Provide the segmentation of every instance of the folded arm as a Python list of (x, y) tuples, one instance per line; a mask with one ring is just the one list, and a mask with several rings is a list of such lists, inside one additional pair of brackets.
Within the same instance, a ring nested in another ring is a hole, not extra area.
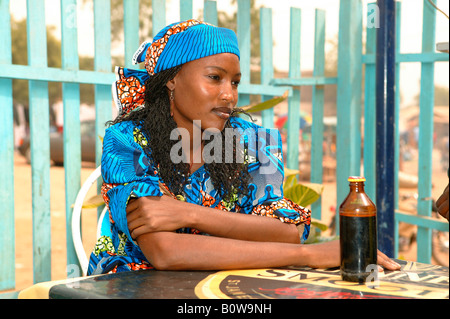
[[(317, 244), (302, 245), (286, 243), (258, 242), (208, 236), (198, 236), (168, 232), (158, 232), (154, 233), (147, 233), (138, 237), (137, 241), (147, 259), (156, 269), (163, 270), (210, 270), (243, 269), (295, 266), (308, 266), (314, 268), (325, 268), (338, 267), (340, 263), (340, 246), (338, 240)], [(399, 270), (400, 266), (378, 250), (378, 264), (389, 270)]]
[(133, 238), (136, 238), (145, 233), (151, 232), (172, 231), (185, 227), (193, 228), (205, 233), (218, 237), (252, 241), (281, 242), (296, 243), (300, 242), (299, 234), (295, 225), (281, 222), (277, 219), (260, 216), (243, 214), (228, 212), (179, 201), (166, 196), (159, 197), (143, 197), (136, 199), (131, 199), (127, 207), (127, 217), (128, 227)]
[(138, 237), (137, 241), (145, 256), (156, 269), (163, 270), (207, 270), (242, 269), (273, 267), (280, 267), (292, 265), (312, 265), (316, 258), (315, 265), (325, 268), (339, 265), (339, 248), (338, 243), (324, 244), (324, 248), (330, 252), (322, 255), (321, 259), (317, 261), (317, 253), (321, 250), (315, 250), (313, 246), (320, 245), (300, 245), (285, 243), (260, 242), (222, 238), (211, 236), (199, 236), (168, 232), (158, 232), (154, 233), (147, 233)]
[[(206, 270), (256, 268), (293, 266), (308, 266), (316, 268), (338, 267), (340, 263), (340, 252), (339, 241), (333, 241), (320, 244), (298, 245), (299, 236), (294, 225), (282, 223), (278, 220), (261, 216), (247, 215), (219, 211), (211, 212), (211, 208), (176, 201), (166, 196), (158, 198), (149, 198), (140, 201), (136, 200), (129, 204), (133, 212), (146, 211), (139, 208), (139, 202), (150, 205), (153, 211), (157, 210), (161, 212), (150, 224), (143, 218), (129, 219), (129, 228), (136, 227), (132, 233), (145, 256), (154, 267), (161, 270)], [(193, 227), (209, 233), (215, 236), (198, 236), (172, 232), (181, 226), (188, 227)], [(399, 269), (399, 265), (393, 262), (382, 253), (378, 251), (378, 263), (388, 269), (392, 270)], [(166, 213), (172, 209), (178, 209), (179, 218), (174, 218), (173, 214)], [(148, 232), (148, 227), (155, 227), (152, 232)], [(128, 216), (139, 216), (130, 212)]]

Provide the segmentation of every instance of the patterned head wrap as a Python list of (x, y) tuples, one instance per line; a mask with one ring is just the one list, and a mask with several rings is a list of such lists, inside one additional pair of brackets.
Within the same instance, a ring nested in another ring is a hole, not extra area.
[(133, 110), (144, 105), (145, 81), (151, 76), (157, 73), (188, 62), (205, 57), (221, 53), (232, 53), (240, 56), (236, 35), (232, 30), (211, 25), (194, 19), (172, 24), (165, 27), (156, 35), (152, 42), (144, 42), (134, 54), (133, 59), (134, 64), (145, 62), (145, 70), (138, 70), (116, 67), (116, 73), (117, 81), (112, 84), (112, 92), (114, 100), (119, 111), (119, 116), (127, 114)]

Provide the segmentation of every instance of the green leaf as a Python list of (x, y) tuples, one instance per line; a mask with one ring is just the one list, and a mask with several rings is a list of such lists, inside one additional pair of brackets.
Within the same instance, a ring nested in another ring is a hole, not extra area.
[(268, 109), (275, 107), (275, 106), (283, 101), (288, 97), (289, 92), (288, 90), (280, 97), (275, 97), (269, 100), (253, 105), (252, 105), (241, 107), (241, 109), (249, 113), (262, 111)]
[(300, 173), (300, 172), (301, 171), (292, 169), (286, 168), (284, 168), (284, 175), (287, 176), (296, 175)]
[(298, 184), (291, 186), (287, 187), (284, 191), (284, 196), (290, 199), (294, 202), (301, 206), (305, 207), (313, 203), (321, 196), (323, 189), (323, 185), (319, 184), (309, 183), (301, 183), (303, 184), (298, 183)]
[(285, 189), (293, 186), (297, 184), (298, 182), (296, 176), (298, 173), (299, 175), (299, 171), (291, 170), (287, 171), (287, 169), (285, 169), (285, 181), (283, 187)]
[(298, 182), (296, 177), (300, 172), (299, 170), (295, 170), (286, 168), (284, 170), (285, 177), (285, 181), (283, 187), (285, 189), (292, 186), (296, 185)]
[(321, 220), (312, 219), (311, 222), (312, 225), (316, 227), (322, 231), (326, 231), (328, 228), (328, 226), (320, 221)]
[(319, 235), (317, 232), (313, 234), (310, 234), (308, 238), (305, 242), (305, 244), (314, 244), (328, 242), (335, 240), (339, 240), (339, 236), (335, 236), (327, 237)]

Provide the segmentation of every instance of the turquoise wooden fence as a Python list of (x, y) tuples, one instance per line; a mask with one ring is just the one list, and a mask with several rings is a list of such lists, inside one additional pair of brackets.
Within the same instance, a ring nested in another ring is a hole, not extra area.
[[(418, 53), (401, 53), (400, 38), (402, 2), (396, 2), (396, 87), (400, 88), (400, 64), (417, 62), (421, 64), (420, 103), (419, 130), (419, 142), (418, 199), (417, 216), (396, 210), (395, 216), (394, 237), (396, 239), (394, 256), (398, 255), (398, 229), (399, 221), (419, 226), (417, 237), (417, 260), (430, 264), (432, 255), (432, 230), (449, 231), (448, 223), (431, 218), (432, 162), (434, 91), (434, 63), (440, 61), (449, 61), (449, 53), (436, 53), (435, 35), (436, 31), (436, 11), (427, 0), (423, 0), (422, 52)], [(364, 173), (367, 179), (366, 190), (370, 197), (375, 201), (376, 197), (376, 176), (375, 149), (376, 142), (375, 125), (375, 74), (376, 28), (367, 27), (366, 32), (367, 36), (366, 43), (366, 54), (362, 56), (362, 63), (366, 65), (365, 78), (365, 98), (364, 110), (365, 114), (364, 141)], [(395, 205), (398, 209), (398, 199), (399, 143), (400, 145), (398, 128), (395, 132), (395, 191)], [(395, 107), (395, 127), (399, 128), (400, 90), (396, 90)], [(376, 3), (371, 3), (368, 9), (368, 20), (373, 18)]]
[[(78, 264), (73, 245), (70, 224), (73, 204), (81, 184), (80, 125), (80, 99), (79, 84), (95, 84), (96, 135), (103, 136), (105, 122), (112, 118), (110, 86), (115, 79), (111, 66), (110, 15), (110, 0), (94, 0), (94, 24), (95, 46), (94, 71), (80, 70), (78, 64), (76, 0), (61, 0), (62, 68), (48, 68), (47, 62), (44, 0), (27, 0), (28, 65), (12, 65), (9, 0), (0, 0), (0, 104), (2, 108), (0, 120), (0, 179), (3, 183), (0, 200), (0, 290), (15, 289), (15, 241), (14, 214), (14, 164), (12, 78), (29, 80), (32, 171), (33, 245), (33, 281), (38, 282), (51, 280), (51, 261), (49, 124), (48, 82), (62, 82), (64, 113), (64, 159), (66, 199), (67, 265)], [(302, 78), (300, 72), (301, 8), (290, 8), (289, 77), (284, 79), (273, 79), (272, 36), (272, 8), (261, 8), (261, 84), (250, 83), (250, 0), (237, 0), (237, 31), (241, 55), (242, 77), (239, 100), (240, 105), (248, 104), (251, 95), (259, 95), (266, 99), (289, 92), (288, 148), (286, 166), (295, 169), (299, 167), (298, 154), (300, 103), (300, 86), (313, 86), (313, 120), (312, 129), (311, 182), (322, 183), (322, 157), (324, 85), (338, 85), (337, 109), (338, 118), (337, 137), (337, 206), (347, 193), (347, 176), (360, 173), (361, 113), (363, 65), (366, 64), (365, 111), (366, 116), (364, 162), (369, 194), (374, 195), (374, 103), (374, 29), (368, 29), (367, 52), (362, 55), (362, 0), (341, 0), (339, 19), (339, 68), (337, 77), (324, 77), (325, 45), (325, 11), (315, 10), (315, 57), (313, 78)], [(423, 52), (416, 54), (398, 54), (397, 63), (418, 61), (423, 64), (421, 108), (433, 110), (433, 66), (435, 61), (448, 61), (448, 55), (434, 53), (434, 39), (425, 39)], [(139, 0), (124, 0), (125, 66), (132, 67), (131, 58), (139, 43)], [(421, 151), (421, 163), (425, 168), (419, 171), (420, 184), (419, 197), (430, 197), (431, 158), (426, 149)], [(170, 22), (165, 19), (166, 8), (164, 0), (152, 0), (152, 30), (157, 31)], [(432, 112), (421, 115), (421, 145), (426, 144), (432, 130)], [(204, 20), (217, 25), (217, 2), (205, 0), (204, 5)], [(180, 0), (180, 20), (195, 17), (193, 13), (193, 0)], [(273, 109), (262, 112), (263, 126), (274, 127)], [(434, 222), (422, 225), (420, 232), (429, 237), (430, 229), (425, 227), (437, 227)], [(434, 11), (426, 11), (423, 18), (434, 25)], [(321, 219), (321, 206), (319, 202), (313, 207), (315, 218)], [(419, 204), (419, 215), (428, 215), (428, 204)], [(99, 140), (96, 146), (97, 164), (100, 164), (101, 146)], [(434, 34), (434, 27), (423, 34)], [(402, 215), (401, 220), (414, 221)]]

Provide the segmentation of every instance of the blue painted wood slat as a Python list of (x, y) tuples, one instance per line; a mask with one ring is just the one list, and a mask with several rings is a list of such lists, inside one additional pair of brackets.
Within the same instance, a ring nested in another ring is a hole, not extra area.
[[(75, 83), (62, 83), (62, 91), (64, 110), (63, 116), (64, 120), (63, 138), (64, 142), (65, 192), (66, 222), (66, 238), (68, 275), (76, 276), (82, 275), (78, 268), (79, 264), (73, 244), (71, 225), (73, 205), (81, 185), (81, 147), (80, 124), (80, 95), (79, 84)], [(61, 27), (62, 69), (69, 70), (75, 70), (79, 69), (78, 52), (77, 13), (76, 0), (61, 0)]]
[(76, 83), (110, 85), (115, 79), (114, 73), (110, 72), (109, 73), (83, 70), (66, 70), (57, 68), (49, 67), (33, 66), (17, 65), (11, 64), (13, 65), (4, 65), (0, 70), (0, 78), (23, 79), (26, 73), (26, 79), (50, 82), (67, 82)]
[[(337, 202), (336, 206), (337, 210), (348, 193), (348, 177), (352, 175), (360, 175), (361, 151), (361, 119), (362, 89), (361, 85), (362, 81), (362, 5), (361, 0), (341, 0), (339, 13), (338, 60), (337, 115), (337, 165), (336, 175), (337, 193)], [(339, 232), (339, 223), (336, 222), (336, 228), (338, 234)], [(338, 214), (336, 214), (336, 221), (338, 220)]]
[[(111, 18), (109, 14), (105, 14), (105, 12), (110, 12), (111, 8), (110, 0), (96, 0), (94, 3), (94, 45), (95, 50), (94, 63), (94, 67), (95, 71), (100, 72), (110, 73), (112, 69), (111, 56)], [(105, 123), (112, 119), (112, 108), (111, 85), (113, 81), (112, 81), (107, 85), (95, 85), (95, 124), (96, 136), (100, 138), (96, 140), (96, 165), (101, 166), (102, 144), (102, 140), (105, 130)], [(100, 193), (100, 189), (103, 182), (102, 178), (97, 179), (97, 193)], [(97, 209), (98, 218), (100, 215), (102, 210), (102, 206)]]
[[(375, 204), (376, 198), (376, 126), (375, 103), (375, 64), (366, 64), (365, 69), (365, 85), (364, 92), (365, 96), (364, 101), (364, 147), (363, 151), (364, 169), (364, 175), (366, 179), (365, 186), (365, 190), (367, 194)], [(376, 50), (376, 28), (375, 19), (379, 19), (379, 15), (378, 8), (375, 3), (368, 4), (367, 16), (368, 22), (366, 30), (366, 54), (375, 54)]]
[(322, 85), (337, 84), (337, 78), (335, 77), (330, 77), (316, 76), (318, 77), (298, 78), (281, 78), (273, 79), (270, 83), (270, 84), (275, 85), (282, 85), (303, 86), (311, 86)]
[[(287, 138), (287, 155), (286, 164), (287, 168), (297, 170), (299, 167), (299, 144), (300, 114), (300, 89), (294, 88), (292, 97), (289, 97), (288, 102)], [(289, 68), (289, 78), (300, 78), (301, 76), (300, 62), (301, 24), (301, 9), (290, 7), (290, 17)]]
[[(423, 63), (427, 63), (443, 61), (449, 61), (449, 55), (445, 53), (427, 52), (421, 53), (396, 53), (396, 62), (407, 63), (413, 63), (418, 62)], [(375, 54), (364, 54), (363, 57), (363, 63), (370, 64), (375, 64)]]
[[(49, 133), (49, 109), (48, 86), (47, 82), (33, 80), (29, 82), (29, 106), (31, 149), (32, 179), (33, 239), (33, 279), (34, 283), (51, 280), (51, 231), (50, 200), (50, 156)], [(28, 64), (33, 66), (47, 67), (47, 60), (46, 29), (45, 18), (45, 4), (44, 0), (27, 0), (27, 18)]]
[(287, 90), (288, 92), (288, 96), (291, 97), (293, 93), (292, 94), (293, 90), (292, 87), (288, 86), (275, 86), (263, 84), (242, 84), (242, 82), (239, 86), (239, 93), (243, 95), (247, 94), (250, 95), (257, 95), (278, 96), (282, 96)]
[[(418, 203), (417, 208), (419, 216), (431, 216), (432, 166), (433, 136), (434, 123), (433, 121), (434, 107), (434, 63), (430, 62), (423, 62), (421, 68), (420, 93), (419, 136), (418, 145), (419, 152), (418, 171), (419, 178), (418, 189)], [(436, 18), (436, 11), (427, 0), (423, 0), (423, 18), (422, 51), (424, 53), (434, 52), (435, 48)], [(419, 262), (430, 263), (432, 252), (432, 230), (428, 228), (418, 227), (417, 240), (417, 259)]]
[(153, 36), (156, 36), (158, 32), (166, 26), (166, 7), (165, 5), (166, 1), (164, 0), (152, 0), (152, 11), (153, 9), (152, 18), (152, 30)]
[(217, 7), (217, 3), (216, 1), (206, 0), (204, 2), (204, 21), (216, 26), (218, 25)]
[[(272, 8), (260, 8), (260, 37), (261, 71), (261, 83), (266, 85), (270, 83), (274, 76), (273, 59), (273, 48), (272, 25)], [(266, 110), (262, 111), (262, 126), (269, 128), (274, 128), (274, 109), (273, 108)], [(272, 96), (262, 95), (262, 101), (265, 101), (273, 97)]]
[(140, 44), (139, 33), (139, 8), (140, 0), (123, 0), (124, 12), (124, 55), (125, 59), (124, 63), (125, 67), (130, 68), (137, 68), (132, 62), (133, 56)]
[[(251, 26), (250, 11), (250, 0), (237, 0), (237, 30), (238, 44), (240, 52), (241, 81), (240, 84), (250, 84), (251, 80), (250, 76), (251, 42), (251, 31), (250, 24)], [(250, 96), (242, 93), (242, 90), (240, 90), (239, 97), (238, 106), (244, 106), (250, 104)]]
[(180, 21), (188, 20), (189, 19), (193, 18), (193, 0), (180, 0)]
[[(323, 121), (324, 115), (324, 86), (313, 86), (312, 105), (312, 115), (313, 121), (312, 125), (311, 148), (311, 182), (322, 184), (323, 180), (323, 153), (324, 125)], [(323, 77), (325, 74), (325, 24), (326, 11), (316, 9), (315, 14), (314, 66), (313, 77)], [(311, 205), (312, 217), (319, 220), (322, 220), (322, 197)]]
[[(0, 149), (0, 179), (3, 183), (0, 195), (0, 226), (0, 259), (0, 290), (15, 289), (15, 231), (14, 208), (14, 154), (13, 111), (13, 99), (12, 80), (7, 78), (0, 78), (0, 105), (2, 114), (0, 117), (0, 139), (2, 142)], [(0, 0), (0, 69), (6, 64), (12, 63), (11, 42), (11, 21), (9, 13), (10, 0)]]
[[(110, 73), (112, 69), (111, 56), (111, 19), (109, 14), (104, 14), (110, 12), (110, 0), (96, 0), (94, 3), (94, 34), (95, 48), (94, 67), (95, 71), (101, 72)], [(96, 85), (95, 88), (96, 124), (96, 136), (103, 137), (104, 135), (106, 121), (111, 120), (112, 116), (111, 93), (111, 83), (108, 85)], [(96, 163), (98, 167), (101, 162), (102, 144), (99, 138), (96, 142)], [(99, 187), (101, 183), (99, 178)]]

